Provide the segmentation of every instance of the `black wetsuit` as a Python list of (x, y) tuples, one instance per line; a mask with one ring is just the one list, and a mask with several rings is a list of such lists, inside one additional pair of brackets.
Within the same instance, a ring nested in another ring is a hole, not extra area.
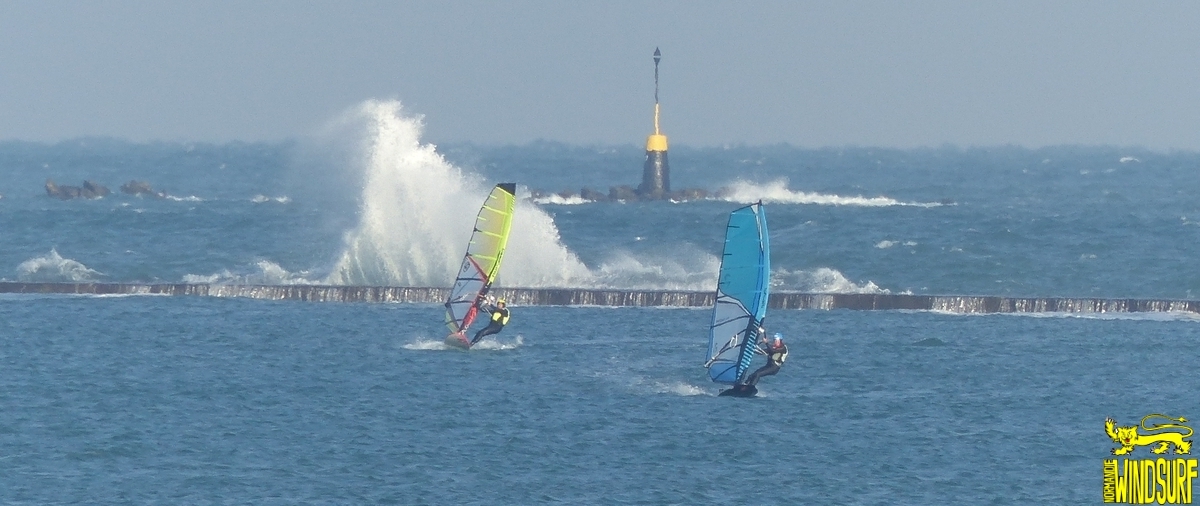
[(491, 320), (489, 325), (477, 332), (471, 340), (471, 345), (474, 345), (484, 337), (490, 335), (500, 332), (507, 323), (509, 319), (509, 311), (506, 307), (491, 306), (482, 309), (486, 312), (491, 313)]
[(781, 342), (779, 347), (775, 348), (772, 344), (764, 351), (768, 359), (768, 363), (751, 374), (743, 384), (754, 387), (760, 378), (776, 374), (780, 369), (787, 357), (788, 351), (786, 344)]

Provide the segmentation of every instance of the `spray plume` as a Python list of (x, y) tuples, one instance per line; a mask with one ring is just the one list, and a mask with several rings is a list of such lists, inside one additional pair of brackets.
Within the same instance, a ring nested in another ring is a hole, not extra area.
[[(434, 145), (419, 142), (423, 126), (420, 117), (404, 117), (399, 101), (372, 101), (364, 103), (346, 117), (343, 122), (365, 128), (361, 150), (362, 188), (358, 226), (345, 235), (343, 252), (326, 281), (331, 284), (419, 286), (441, 286), (451, 281), (456, 273), (478, 209), (492, 187), (476, 176), (468, 176), (437, 153)], [(551, 217), (529, 202), (518, 201), (511, 233), (498, 284), (530, 287), (586, 285), (591, 277), (586, 267), (562, 244)]]

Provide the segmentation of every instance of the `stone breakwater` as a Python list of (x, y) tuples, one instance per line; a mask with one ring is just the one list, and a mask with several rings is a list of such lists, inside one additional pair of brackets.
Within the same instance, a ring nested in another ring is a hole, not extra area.
[[(775, 309), (923, 310), (956, 313), (1073, 313), (1200, 312), (1200, 301), (1156, 299), (1077, 298), (1023, 298), (988, 296), (943, 295), (773, 293), (769, 300), (769, 307)], [(0, 293), (37, 294), (148, 295), (238, 297), (273, 300), (291, 300), (323, 302), (443, 303), (448, 296), (449, 288), (422, 287), (296, 285), (168, 284), (114, 283), (40, 283), (0, 282)], [(704, 307), (714, 305), (713, 292), (558, 288), (495, 288), (491, 293), (516, 305), (683, 307)]]

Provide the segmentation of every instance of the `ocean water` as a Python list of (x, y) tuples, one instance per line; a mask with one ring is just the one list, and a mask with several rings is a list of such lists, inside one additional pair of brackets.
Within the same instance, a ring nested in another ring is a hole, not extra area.
[(700, 366), (704, 310), (558, 307), (519, 307), (510, 328), (467, 353), (442, 347), (437, 305), (335, 304), (171, 297), (4, 297), (0, 301), (2, 319), (0, 443), (5, 503), (266, 503), (521, 504), (534, 503), (653, 504), (765, 503), (770, 504), (1074, 504), (1100, 502), (1100, 463), (1112, 447), (1102, 423), (1108, 415), (1127, 425), (1152, 411), (1188, 416), (1197, 411), (1198, 379), (1185, 367), (1200, 350), (1200, 325), (1177, 317), (1138, 319), (953, 315), (909, 312), (781, 311), (769, 316), (772, 328), (790, 335), (791, 357), (780, 374), (763, 380), (759, 399), (719, 398)]
[[(1197, 319), (1190, 315), (952, 315), (926, 312), (771, 311), (766, 326), (787, 335), (792, 355), (780, 374), (763, 380), (759, 399), (718, 399), (702, 368), (708, 312), (703, 309), (516, 307), (508, 329), (469, 352), (444, 349), (441, 307), (422, 304), (336, 304), (209, 298), (0, 295), (0, 502), (263, 503), (945, 504), (1073, 504), (1101, 501), (1101, 463), (1113, 446), (1102, 428), (1106, 416), (1130, 426), (1151, 412), (1196, 418)], [(544, 142), (521, 146), (433, 145), (421, 138), (420, 122), (394, 102), (363, 102), (312, 137), (274, 144), (137, 144), (111, 139), (82, 139), (54, 144), (0, 142), (0, 279), (14, 281), (96, 281), (449, 285), (482, 198), (495, 182), (517, 181), (523, 193), (499, 285), (713, 290), (727, 212), (760, 198), (768, 205), (774, 290), (986, 295), (1193, 298), (1200, 288), (1193, 260), (1200, 251), (1200, 154), (1108, 147), (872, 149), (775, 146), (672, 147), (672, 186), (723, 190), (720, 197), (697, 202), (585, 202), (573, 197), (528, 198), (529, 190), (572, 193), (640, 181), (640, 146), (573, 146)], [(115, 191), (104, 199), (61, 201), (44, 195), (45, 179), (75, 186), (92, 179)], [(116, 188), (131, 179), (147, 181), (167, 199), (123, 195)]]

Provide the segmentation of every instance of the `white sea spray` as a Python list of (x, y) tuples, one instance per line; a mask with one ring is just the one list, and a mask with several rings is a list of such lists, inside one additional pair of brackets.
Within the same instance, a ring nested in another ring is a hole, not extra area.
[(934, 202), (905, 202), (883, 196), (870, 197), (858, 196), (847, 196), (792, 190), (788, 188), (789, 180), (785, 178), (778, 178), (766, 183), (759, 183), (742, 180), (734, 181), (718, 192), (718, 198), (725, 201), (749, 204), (760, 200), (765, 203), (829, 205), (840, 206), (880, 207), (896, 206), (937, 207), (945, 204)]
[(78, 261), (62, 257), (53, 247), (47, 254), (26, 260), (17, 266), (17, 280), (24, 282), (75, 282), (96, 281), (103, 274), (86, 266)]

